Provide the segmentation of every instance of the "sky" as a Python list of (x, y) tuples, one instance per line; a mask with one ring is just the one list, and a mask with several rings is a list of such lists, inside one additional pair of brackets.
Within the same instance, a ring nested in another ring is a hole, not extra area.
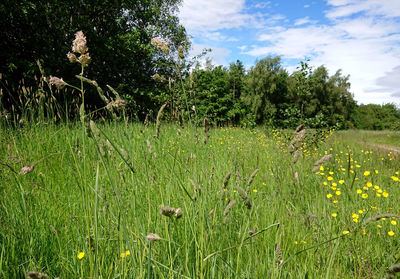
[(297, 0), (246, 1), (242, 0), (184, 0), (179, 12), (180, 21), (185, 27), (192, 41), (191, 55), (197, 55), (205, 48), (211, 48), (212, 52), (208, 55), (215, 65), (227, 66), (239, 58), (248, 70), (256, 61), (268, 56), (281, 56), (282, 66), (292, 73), (303, 59), (310, 59), (309, 64), (314, 68), (324, 65), (332, 76), (340, 68), (343, 76), (350, 75), (351, 91), (359, 104), (374, 104), (394, 103), (400, 107), (400, 0), (321, 0), (317, 1)]

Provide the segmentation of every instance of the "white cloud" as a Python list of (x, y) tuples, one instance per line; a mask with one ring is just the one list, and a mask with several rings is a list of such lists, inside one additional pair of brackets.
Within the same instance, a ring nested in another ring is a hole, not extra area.
[(200, 1), (196, 0), (185, 0), (180, 10), (180, 14), (179, 16), (183, 25), (187, 28), (190, 34), (195, 34), (206, 31), (214, 31), (227, 28), (235, 28), (243, 26), (251, 19), (251, 15), (244, 13), (245, 5), (245, 0), (204, 0)]
[(300, 18), (295, 21), (294, 25), (297, 26), (298, 26), (310, 23), (315, 23), (315, 21), (311, 20), (310, 19), (308, 16), (306, 17)]
[(362, 0), (364, 1), (356, 0), (327, 0), (328, 4), (335, 7), (326, 12), (327, 17), (333, 19), (352, 15), (358, 13), (363, 12), (369, 15), (379, 15), (387, 17), (398, 17), (400, 14), (400, 1), (396, 0)]
[(200, 64), (204, 64), (206, 60), (206, 58), (210, 58), (211, 59), (213, 64), (218, 65), (228, 66), (228, 63), (227, 58), (230, 54), (231, 52), (232, 51), (226, 48), (215, 47), (211, 47), (207, 45), (201, 44), (194, 44), (192, 45), (192, 49), (190, 52), (190, 56), (196, 56), (202, 53), (204, 49), (209, 49), (210, 47), (212, 51), (208, 53), (200, 59)]
[(219, 41), (232, 42), (236, 42), (240, 40), (234, 37), (230, 36), (228, 36), (224, 35), (219, 32), (206, 32), (202, 34), (202, 37), (209, 40), (214, 41)]
[[(296, 27), (288, 28), (279, 32), (270, 31), (260, 35), (258, 39), (262, 44), (247, 51), (246, 53), (253, 56), (280, 55), (284, 58), (303, 59), (310, 56), (312, 66), (325, 65), (332, 75), (337, 69), (343, 69), (344, 74), (350, 74), (351, 89), (357, 101), (378, 103), (385, 102), (400, 102), (400, 52), (399, 48), (400, 42), (400, 10), (397, 14), (398, 18), (393, 18), (393, 11), (388, 11), (388, 1), (367, 0), (363, 1), (349, 0), (329, 0), (328, 2), (335, 7), (327, 12), (328, 17), (335, 18), (332, 25), (318, 25), (314, 24), (303, 27)], [(347, 16), (359, 12), (363, 12), (364, 16), (352, 17)], [(400, 7), (400, 1), (390, 1), (391, 3), (398, 2)], [(392, 4), (396, 10), (397, 4)], [(377, 9), (373, 11), (369, 9)]]

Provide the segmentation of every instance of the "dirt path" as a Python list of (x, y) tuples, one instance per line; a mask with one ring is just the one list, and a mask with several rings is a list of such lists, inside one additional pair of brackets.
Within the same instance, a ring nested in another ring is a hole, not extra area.
[(395, 147), (382, 144), (376, 144), (372, 143), (364, 142), (366, 145), (377, 148), (378, 149), (383, 150), (389, 152), (397, 153), (398, 156), (400, 153), (400, 148)]

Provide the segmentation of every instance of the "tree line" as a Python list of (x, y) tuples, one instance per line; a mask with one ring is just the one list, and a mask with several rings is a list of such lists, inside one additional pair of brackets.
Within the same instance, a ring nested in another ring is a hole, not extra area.
[[(198, 58), (187, 58), (190, 47), (190, 39), (185, 29), (180, 23), (177, 14), (181, 0), (93, 1), (29, 1), (25, 0), (11, 1), (6, 0), (0, 3), (0, 24), (7, 27), (0, 34), (0, 85), (1, 93), (0, 106), (3, 116), (7, 111), (19, 114), (27, 110), (27, 105), (35, 103), (29, 98), (39, 98), (58, 101), (61, 107), (72, 107), (58, 114), (58, 119), (77, 116), (76, 98), (82, 97), (65, 89), (52, 94), (42, 85), (52, 74), (78, 86), (80, 81), (75, 78), (79, 71), (74, 64), (70, 63), (66, 55), (71, 49), (71, 43), (76, 32), (82, 30), (87, 38), (91, 64), (85, 69), (84, 76), (96, 81), (102, 86), (111, 85), (126, 102), (123, 113), (133, 119), (142, 121), (147, 117), (154, 118), (162, 104), (167, 103), (166, 113), (170, 120), (183, 119), (199, 122), (206, 117), (215, 125), (239, 125), (244, 126), (267, 125), (284, 128), (292, 128), (302, 122), (311, 127), (359, 128), (364, 129), (400, 129), (400, 110), (394, 104), (376, 105), (358, 105), (351, 94), (349, 76), (344, 76), (340, 70), (330, 76), (325, 66), (313, 68), (305, 61), (301, 62), (296, 71), (291, 73), (282, 67), (280, 57), (269, 56), (255, 62), (254, 66), (247, 70), (239, 60), (226, 67), (213, 65), (209, 60), (201, 67)], [(104, 117), (100, 108), (104, 105), (95, 88), (88, 86), (85, 94), (87, 109), (96, 112), (98, 117)], [(50, 115), (55, 106), (47, 106), (43, 114)], [(163, 50), (155, 42), (165, 42)], [(37, 60), (42, 67), (39, 72)]]

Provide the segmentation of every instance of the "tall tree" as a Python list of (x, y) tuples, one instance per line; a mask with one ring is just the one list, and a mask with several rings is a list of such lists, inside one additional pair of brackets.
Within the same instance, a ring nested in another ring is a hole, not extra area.
[(47, 1), (41, 0), (37, 1), (19, 0), (15, 1), (5, 0), (0, 2), (0, 25), (4, 27), (0, 33), (0, 71), (7, 80), (15, 83), (24, 77), (26, 83), (33, 82), (33, 73), (38, 73), (35, 61), (40, 58), (47, 74), (62, 77), (66, 80), (72, 80), (77, 71), (76, 66), (69, 63), (66, 55), (71, 49), (71, 44), (75, 32), (82, 30), (87, 38), (90, 56), (92, 60), (90, 65), (87, 69), (87, 76), (96, 80), (102, 85), (109, 84), (124, 94), (133, 95), (138, 104), (150, 103), (146, 93), (152, 92), (154, 82), (150, 79), (154, 72), (156, 60), (160, 58), (167, 60), (172, 58), (155, 51), (150, 42), (152, 37), (160, 37), (168, 42), (173, 51), (180, 45), (188, 45), (188, 39), (184, 28), (180, 23), (176, 13), (181, 0), (139, 0), (131, 1), (113, 0)]

